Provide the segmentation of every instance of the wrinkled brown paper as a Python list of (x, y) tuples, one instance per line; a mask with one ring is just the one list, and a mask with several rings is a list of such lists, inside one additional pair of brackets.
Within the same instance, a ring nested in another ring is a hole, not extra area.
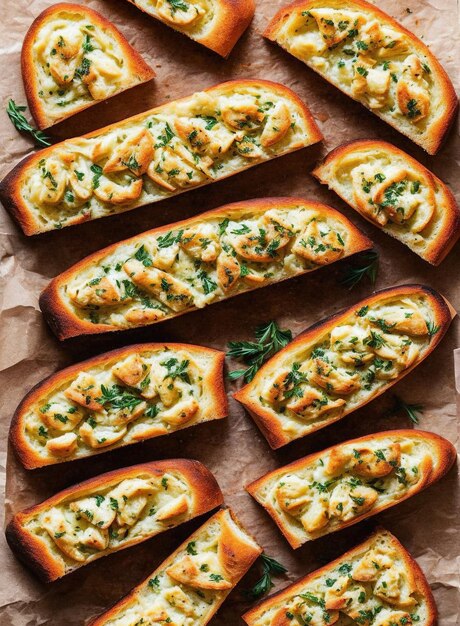
[[(266, 550), (288, 567), (288, 576), (276, 578), (276, 589), (334, 558), (364, 538), (377, 521), (392, 531), (418, 560), (432, 586), (439, 609), (441, 626), (458, 625), (460, 600), (458, 519), (460, 514), (457, 473), (454, 468), (438, 485), (367, 522), (292, 551), (273, 523), (243, 489), (244, 485), (271, 469), (332, 444), (375, 431), (412, 426), (404, 415), (385, 417), (395, 392), (408, 402), (424, 404), (420, 428), (434, 431), (458, 443), (456, 416), (453, 349), (459, 345), (457, 320), (435, 353), (390, 392), (345, 419), (279, 451), (271, 451), (249, 416), (231, 398), (229, 418), (80, 462), (26, 472), (7, 450), (7, 433), (12, 413), (25, 393), (42, 378), (67, 365), (100, 352), (136, 341), (177, 340), (225, 349), (227, 341), (250, 338), (256, 325), (273, 318), (296, 334), (315, 321), (370, 294), (372, 287), (365, 283), (351, 292), (336, 284), (343, 270), (343, 262), (271, 288), (263, 289), (160, 325), (114, 339), (109, 335), (61, 345), (48, 330), (38, 308), (38, 294), (51, 278), (92, 251), (144, 230), (188, 217), (228, 202), (255, 197), (296, 194), (330, 203), (344, 212), (373, 239), (382, 257), (377, 289), (401, 283), (422, 282), (437, 288), (460, 310), (458, 244), (440, 268), (432, 268), (407, 249), (367, 223), (329, 191), (318, 185), (308, 173), (318, 158), (342, 142), (359, 138), (381, 138), (394, 142), (427, 165), (452, 186), (458, 185), (458, 140), (453, 131), (438, 156), (431, 157), (333, 88), (296, 60), (262, 38), (261, 33), (283, 0), (257, 0), (257, 16), (227, 62), (145, 15), (124, 0), (87, 2), (114, 22), (157, 72), (157, 79), (88, 110), (56, 127), (54, 135), (61, 139), (86, 132), (232, 77), (256, 77), (276, 80), (294, 89), (311, 108), (325, 136), (324, 143), (260, 166), (231, 179), (132, 212), (33, 238), (25, 238), (2, 210), (1, 219), (0, 387), (2, 391), (0, 461), (2, 482), (6, 484), (6, 521), (17, 511), (73, 483), (105, 471), (149, 460), (182, 456), (201, 460), (214, 472), (231, 507)], [(98, 561), (63, 580), (45, 587), (17, 562), (1, 537), (0, 625), (4, 626), (80, 625), (109, 606), (150, 573), (201, 522), (195, 521), (147, 542)], [(3, 0), (0, 33), (1, 90), (0, 171), (2, 176), (33, 147), (29, 141), (17, 134), (4, 113), (9, 96), (24, 104), (19, 62), (22, 39), (31, 22), (49, 3), (43, 0)], [(453, 80), (458, 82), (459, 33), (456, 0), (381, 0), (376, 3), (418, 34), (436, 52)], [(240, 616), (249, 606), (241, 591), (253, 583), (258, 573), (253, 570), (232, 594), (212, 622), (214, 626), (240, 625)], [(460, 394), (460, 350), (457, 354), (457, 394)]]

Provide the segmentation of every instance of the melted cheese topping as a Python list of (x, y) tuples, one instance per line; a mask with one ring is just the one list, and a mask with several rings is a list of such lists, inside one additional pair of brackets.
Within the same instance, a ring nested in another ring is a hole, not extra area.
[(292, 9), (289, 16), (281, 25), (275, 36), (276, 41), (289, 52), (304, 62), (351, 97), (360, 102), (384, 120), (399, 127), (418, 142), (444, 108), (441, 91), (436, 89), (428, 59), (405, 34), (383, 19), (363, 10), (354, 10), (329, 8), (326, 2), (324, 7), (316, 7), (309, 10)]
[(38, 95), (45, 114), (51, 120), (57, 120), (70, 115), (93, 102), (105, 99), (140, 82), (140, 77), (133, 74), (129, 63), (125, 63), (125, 53), (118, 40), (109, 29), (103, 28), (84, 13), (62, 10), (45, 21), (38, 29), (32, 46), (33, 64), (36, 75)]
[(374, 148), (363, 147), (352, 151), (330, 162), (319, 168), (319, 176), (325, 182), (357, 210), (387, 233), (402, 241), (415, 252), (422, 255), (427, 248), (440, 233), (445, 215), (447, 200), (442, 188), (430, 172), (406, 160), (404, 153), (389, 153), (380, 147)]
[(286, 437), (290, 440), (301, 436), (353, 411), (398, 378), (408, 368), (422, 359), (429, 348), (431, 336), (440, 329), (433, 323), (434, 313), (426, 296), (410, 294), (406, 297), (382, 296), (378, 302), (350, 313), (348, 318), (313, 342), (294, 344), (293, 348), (286, 347), (282, 361), (275, 357), (273, 367), (265, 366), (262, 377), (256, 378), (248, 387), (251, 397), (258, 405), (279, 423)]
[(43, 541), (56, 559), (64, 565), (66, 573), (111, 552), (148, 538), (190, 519), (191, 492), (190, 486), (179, 472), (166, 472), (162, 475), (152, 476), (148, 474), (126, 479), (107, 488), (101, 487), (79, 498), (69, 497), (55, 506), (34, 515), (24, 524), (25, 528)]
[(286, 95), (279, 95), (262, 84), (242, 85), (231, 90), (216, 88), (164, 106), (127, 120), (93, 137), (68, 140), (48, 150), (44, 158), (25, 169), (21, 187), (21, 194), (41, 232), (116, 213), (160, 200), (185, 190), (217, 180), (259, 163), (312, 143), (304, 111)]
[(214, 20), (217, 15), (216, 0), (129, 0), (139, 8), (177, 30), (187, 35), (193, 39), (199, 41), (208, 35), (214, 26)]
[(406, 564), (403, 552), (392, 543), (389, 534), (383, 531), (376, 534), (371, 541), (366, 543), (362, 550), (354, 551), (350, 558), (312, 578), (294, 595), (286, 597), (284, 591), (282, 599), (273, 599), (262, 603), (255, 617), (246, 621), (252, 626), (295, 626), (307, 624), (311, 626), (328, 626), (335, 624), (342, 626), (353, 624), (365, 626), (409, 626), (416, 623), (422, 626), (427, 623), (429, 608), (426, 599), (417, 588), (413, 573)]
[(136, 588), (134, 595), (110, 617), (101, 616), (95, 623), (99, 626), (133, 626), (137, 624), (158, 624), (169, 623), (175, 626), (204, 626), (215, 612), (260, 552), (258, 546), (235, 522), (228, 511), (224, 510), (219, 512), (207, 521), (184, 545), (156, 570), (152, 574), (146, 581)]
[(253, 213), (249, 210), (239, 209), (212, 216), (203, 220), (193, 220), (190, 225), (156, 235), (146, 235), (118, 245), (116, 249), (98, 262), (78, 272), (61, 290), (62, 298), (77, 316), (87, 321), (107, 324), (119, 328), (142, 325), (221, 300), (231, 295), (310, 271), (350, 254), (351, 234), (341, 219), (314, 206), (310, 208), (300, 203), (295, 208), (283, 207)]
[(260, 485), (254, 495), (258, 501), (266, 507), (272, 516), (298, 545), (339, 529), (345, 523), (349, 523), (364, 514), (371, 514), (373, 509), (379, 509), (395, 504), (421, 482), (423, 483), (439, 461), (430, 442), (420, 437), (407, 437), (389, 436), (375, 441), (358, 442), (337, 446), (314, 460), (292, 470), (280, 470)]
[(23, 418), (25, 437), (29, 446), (46, 462), (58, 462), (82, 457), (104, 449), (138, 442), (148, 438), (164, 435), (215, 417), (209, 415), (208, 407), (212, 391), (206, 388), (203, 381), (206, 375), (206, 368), (210, 366), (209, 356), (200, 358), (186, 350), (164, 348), (159, 350), (131, 354), (122, 360), (105, 362), (81, 371), (71, 382), (67, 381), (51, 391), (32, 406)]

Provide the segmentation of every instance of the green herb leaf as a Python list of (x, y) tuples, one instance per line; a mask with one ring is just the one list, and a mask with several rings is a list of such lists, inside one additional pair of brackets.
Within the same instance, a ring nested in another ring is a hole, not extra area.
[(365, 278), (367, 278), (373, 286), (376, 282), (379, 265), (379, 258), (378, 253), (374, 251), (370, 251), (361, 255), (361, 259), (365, 262), (365, 265), (358, 267), (349, 266), (347, 272), (341, 280), (340, 283), (351, 290)]
[(423, 413), (424, 409), (423, 405), (417, 404), (408, 404), (398, 396), (394, 396), (394, 405), (390, 411), (390, 414), (392, 414), (404, 412), (410, 419), (414, 424), (419, 424), (419, 414)]
[(34, 139), (38, 147), (46, 147), (51, 145), (51, 140), (41, 131), (34, 128), (26, 119), (22, 113), (28, 109), (25, 105), (17, 105), (11, 98), (8, 102), (6, 111), (10, 120), (18, 131), (30, 133)]
[(251, 589), (245, 591), (244, 594), (250, 599), (255, 600), (268, 592), (274, 585), (272, 581), (272, 575), (287, 573), (287, 568), (273, 558), (263, 553), (260, 556), (262, 567), (262, 576), (254, 585)]

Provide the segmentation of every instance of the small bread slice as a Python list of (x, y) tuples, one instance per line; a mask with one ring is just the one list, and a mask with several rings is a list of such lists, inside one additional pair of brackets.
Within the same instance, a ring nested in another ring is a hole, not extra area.
[(131, 210), (228, 177), (258, 164), (320, 142), (322, 136), (309, 110), (293, 91), (280, 84), (267, 81), (246, 79), (229, 81), (155, 108), (84, 136), (67, 140), (40, 151), (21, 161), (0, 183), (0, 199), (28, 236)]
[(255, 0), (154, 0), (128, 0), (139, 9), (215, 52), (224, 58), (228, 56), (239, 39), (251, 22), (255, 11)]
[(265, 600), (243, 615), (243, 620), (250, 626), (295, 626), (307, 624), (326, 626), (334, 624), (358, 624), (362, 626), (426, 626), (435, 626), (437, 611), (430, 587), (420, 567), (398, 540), (388, 531), (379, 527), (369, 538), (330, 563), (313, 572)]
[(455, 448), (449, 441), (435, 434), (411, 429), (381, 432), (347, 441), (300, 459), (263, 476), (249, 485), (246, 489), (268, 512), (292, 547), (297, 548), (307, 542), (347, 527), (397, 504), (418, 493), (440, 479), (448, 472), (456, 457)]
[(223, 503), (223, 497), (215, 478), (207, 468), (198, 461), (183, 459), (171, 459), (151, 462), (109, 472), (68, 488), (41, 503), (16, 514), (8, 525), (6, 531), (7, 541), (20, 560), (45, 582), (51, 582), (95, 560), (144, 541), (158, 534), (214, 509)]
[(174, 432), (201, 423), (226, 417), (228, 410), (223, 380), (224, 353), (206, 347), (174, 343), (146, 343), (121, 348), (76, 364), (58, 372), (40, 383), (26, 395), (15, 412), (10, 429), (10, 441), (21, 463), (28, 469), (84, 458), (110, 450)]
[(448, 254), (460, 237), (460, 211), (452, 193), (446, 184), (416, 160), (392, 144), (377, 140), (359, 140), (339, 146), (329, 153), (316, 167), (312, 173), (321, 183), (325, 184), (366, 219), (407, 246), (414, 252), (433, 265), (438, 265)]
[(433, 351), (442, 339), (456, 313), (441, 295), (427, 286), (419, 285), (403, 285), (382, 290), (346, 309), (317, 323), (302, 333), (265, 363), (251, 382), (235, 393), (234, 397), (244, 405), (256, 422), (271, 447), (275, 449), (335, 422), (379, 396), (409, 373)]
[(372, 243), (342, 214), (328, 206), (301, 198), (264, 198), (227, 205), (186, 220), (149, 231), (113, 245), (84, 259), (51, 281), (40, 297), (40, 307), (53, 330), (61, 340), (74, 336), (121, 330), (157, 323), (245, 292), (306, 273), (372, 247)]
[(439, 149), (458, 109), (458, 100), (452, 83), (442, 66), (427, 46), (412, 33), (376, 6), (364, 0), (299, 0), (280, 9), (263, 34), (310, 67), (328, 81), (423, 148), (430, 154), (435, 154)]
[(31, 114), (40, 129), (45, 129), (99, 102), (130, 88), (155, 78), (155, 72), (110, 21), (89, 7), (68, 3), (58, 3), (47, 8), (35, 20), (27, 32), (22, 49), (21, 62), (23, 81)]
[(195, 626), (205, 626), (210, 621), (231, 591), (262, 552), (262, 549), (245, 530), (230, 509), (222, 509), (211, 517), (187, 539), (182, 543), (176, 551), (154, 570), (150, 576), (136, 587), (125, 597), (99, 617), (90, 622), (89, 626), (101, 626), (116, 624), (189, 624)]

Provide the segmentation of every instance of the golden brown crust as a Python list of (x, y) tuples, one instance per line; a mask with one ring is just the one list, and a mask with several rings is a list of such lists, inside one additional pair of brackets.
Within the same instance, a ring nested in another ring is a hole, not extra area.
[[(254, 213), (263, 212), (271, 208), (284, 207), (294, 207), (301, 203), (309, 207), (319, 210), (326, 215), (330, 215), (342, 222), (350, 235), (350, 239), (346, 256), (372, 248), (372, 242), (366, 237), (344, 216), (334, 209), (321, 203), (300, 198), (281, 198), (263, 198), (247, 201), (238, 202), (223, 206), (204, 213), (196, 217), (171, 224), (145, 232), (129, 239), (107, 247), (96, 253), (85, 258), (52, 280), (42, 293), (40, 297), (40, 307), (54, 333), (62, 340), (78, 335), (117, 331), (119, 328), (106, 324), (94, 324), (79, 318), (60, 296), (60, 289), (75, 275), (90, 264), (97, 264), (105, 256), (120, 246), (144, 237), (166, 233), (173, 229), (179, 229), (199, 222), (205, 219), (217, 216), (224, 218), (232, 212), (237, 212), (243, 209)], [(185, 313), (194, 309), (187, 310), (159, 319), (156, 323)], [(249, 291), (259, 287), (255, 284), (244, 291)], [(237, 294), (229, 293), (227, 298)]]
[[(147, 343), (133, 345), (108, 352), (75, 364), (56, 373), (39, 383), (25, 396), (15, 411), (10, 425), (9, 440), (19, 459), (26, 469), (33, 469), (47, 465), (66, 461), (57, 457), (54, 461), (47, 462), (32, 449), (25, 436), (25, 417), (32, 407), (49, 394), (52, 390), (66, 382), (70, 383), (81, 371), (98, 365), (125, 358), (131, 354), (157, 350), (166, 347), (172, 350), (185, 350), (193, 356), (208, 355), (212, 359), (209, 363), (203, 383), (207, 388), (207, 392), (210, 398), (210, 406), (201, 422), (211, 419), (222, 419), (228, 415), (228, 403), (223, 379), (224, 353), (210, 348), (179, 343)], [(103, 448), (93, 451), (90, 455), (101, 453), (108, 450)], [(187, 423), (181, 427), (188, 427)]]
[[(199, 537), (201, 532), (216, 521), (225, 524), (225, 531), (229, 531), (227, 519), (228, 515), (245, 536), (244, 540), (236, 535), (232, 538), (235, 562), (238, 562), (238, 569), (232, 577), (232, 588), (236, 585), (245, 573), (262, 552), (262, 549), (247, 532), (230, 509), (224, 507), (210, 518), (178, 547), (176, 551), (154, 570), (150, 576), (133, 589), (121, 600), (104, 613), (90, 622), (89, 626), (103, 626), (120, 614), (124, 608), (135, 602), (137, 596), (145, 586), (158, 572), (167, 568), (177, 555), (185, 550), (188, 545)], [(204, 619), (196, 622), (197, 626), (205, 626), (215, 614), (225, 599), (228, 593), (224, 592)]]
[[(39, 504), (17, 513), (6, 527), (6, 538), (11, 548), (22, 562), (28, 567), (43, 581), (50, 582), (59, 578), (80, 566), (78, 563), (71, 571), (66, 569), (61, 559), (56, 559), (44, 541), (38, 536), (24, 527), (33, 516), (42, 513), (70, 498), (77, 499), (95, 492), (101, 488), (105, 489), (112, 484), (116, 485), (124, 480), (146, 475), (157, 477), (169, 472), (180, 473), (190, 486), (191, 506), (186, 521), (210, 511), (223, 503), (223, 496), (213, 475), (201, 462), (185, 459), (168, 459), (133, 466), (112, 471), (69, 487)], [(156, 533), (143, 537), (139, 537), (110, 550), (109, 553), (124, 549), (148, 539)], [(96, 556), (90, 562), (100, 557)], [(108, 553), (104, 552), (101, 557)]]
[(384, 431), (350, 440), (309, 455), (268, 473), (253, 482), (246, 487), (247, 491), (259, 502), (275, 522), (294, 550), (304, 543), (291, 531), (288, 526), (258, 492), (268, 483), (281, 477), (289, 472), (295, 472), (312, 465), (321, 457), (334, 450), (340, 451), (343, 447), (353, 445), (357, 448), (368, 443), (372, 443), (391, 438), (397, 439), (403, 437), (415, 440), (419, 439), (430, 444), (433, 457), (437, 462), (435, 468), (431, 465), (427, 467), (419, 481), (408, 488), (405, 494), (392, 502), (384, 502), (379, 506), (374, 507), (370, 510), (347, 521), (343, 521), (332, 529), (315, 533), (315, 538), (337, 531), (357, 523), (380, 512), (398, 504), (423, 490), (439, 480), (449, 471), (456, 459), (456, 450), (452, 443), (437, 434), (425, 431), (418, 431), (411, 429), (400, 429), (389, 431)]
[[(449, 253), (460, 237), (460, 211), (453, 194), (449, 187), (433, 173), (412, 157), (392, 144), (378, 140), (359, 140), (345, 143), (335, 148), (318, 163), (312, 173), (321, 183), (328, 185), (332, 189), (327, 171), (334, 163), (338, 163), (345, 157), (361, 150), (372, 149), (384, 151), (390, 155), (401, 157), (416, 170), (424, 172), (428, 179), (433, 181), (434, 185), (441, 189), (445, 203), (442, 208), (442, 225), (438, 233), (420, 256), (433, 265), (439, 265)], [(378, 226), (375, 221), (371, 219), (357, 206), (350, 204), (344, 196), (335, 189), (333, 190), (350, 206), (359, 212), (361, 216), (374, 225)], [(390, 231), (390, 235), (395, 236)]]
[[(320, 321), (301, 333), (286, 347), (268, 361), (264, 365), (257, 373), (252, 382), (242, 388), (234, 394), (235, 399), (242, 403), (251, 415), (272, 448), (276, 449), (292, 441), (295, 437), (290, 437), (283, 431), (282, 423), (258, 402), (251, 397), (251, 392), (263, 378), (265, 371), (282, 361), (285, 355), (301, 344), (309, 345), (348, 318), (352, 312), (366, 306), (371, 306), (386, 298), (396, 296), (424, 295), (429, 301), (433, 309), (434, 316), (433, 323), (440, 328), (431, 339), (429, 347), (424, 355), (400, 373), (398, 377), (392, 380), (366, 397), (365, 401), (354, 407), (353, 411), (363, 406), (386, 391), (394, 384), (399, 381), (409, 373), (432, 352), (442, 339), (456, 313), (449, 303), (438, 293), (429, 287), (416, 284), (411, 284), (384, 289), (350, 307)], [(346, 410), (337, 416), (319, 423), (310, 430), (308, 434), (320, 429), (341, 419), (350, 412)]]
[(95, 100), (72, 108), (71, 112), (67, 114), (63, 113), (58, 119), (51, 119), (47, 116), (38, 93), (39, 91), (37, 79), (37, 74), (33, 59), (33, 46), (37, 35), (46, 22), (53, 20), (60, 12), (68, 12), (84, 15), (89, 22), (109, 33), (117, 42), (124, 55), (124, 64), (129, 67), (132, 75), (132, 84), (119, 89), (115, 95), (133, 86), (150, 80), (156, 76), (154, 70), (144, 61), (142, 57), (129, 43), (119, 30), (107, 19), (96, 11), (86, 6), (69, 3), (57, 3), (44, 10), (34, 21), (27, 32), (24, 41), (21, 54), (21, 62), (22, 74), (27, 100), (32, 116), (40, 129), (45, 129), (99, 102)]
[[(36, 167), (41, 160), (52, 154), (55, 150), (66, 143), (61, 142), (30, 155), (17, 164), (0, 183), (0, 200), (5, 208), (18, 223), (26, 235), (38, 234), (52, 228), (44, 228), (38, 222), (23, 200), (21, 191), (28, 169)], [(218, 92), (223, 94), (231, 92), (238, 87), (248, 87), (261, 86), (289, 99), (301, 114), (306, 127), (309, 145), (322, 141), (323, 136), (308, 108), (296, 94), (288, 88), (272, 81), (243, 79), (228, 81), (203, 90), (206, 93), (212, 94)], [(84, 135), (82, 139), (89, 139), (107, 133), (123, 124), (135, 122), (154, 112), (158, 113), (171, 106), (171, 102)], [(74, 225), (91, 219), (90, 214), (83, 212), (68, 220), (65, 225)], [(248, 165), (210, 182), (218, 181), (246, 170), (253, 165)], [(298, 150), (306, 146), (305, 142), (295, 142), (284, 154)], [(137, 207), (118, 207), (117, 212), (132, 210)], [(185, 192), (189, 189), (185, 188), (174, 192), (173, 196)], [(188, 96), (173, 102), (178, 103), (188, 100), (191, 96)], [(209, 184), (209, 180), (190, 188), (195, 188)], [(283, 155), (275, 155), (269, 158), (276, 158)]]
[(286, 588), (264, 600), (244, 614), (241, 618), (250, 626), (254, 626), (262, 613), (281, 600), (288, 600), (303, 590), (307, 584), (317, 577), (333, 569), (369, 548), (376, 537), (382, 534), (386, 537), (404, 563), (406, 571), (410, 572), (414, 579), (415, 589), (425, 600), (427, 607), (427, 619), (420, 626), (435, 626), (437, 615), (437, 608), (428, 582), (419, 565), (394, 535), (379, 526), (368, 539), (346, 552), (341, 556), (290, 585)]
[[(414, 137), (410, 137), (414, 142), (419, 144), (430, 154), (436, 154), (440, 148), (454, 120), (458, 107), (458, 99), (453, 85), (448, 75), (438, 60), (426, 45), (417, 37), (389, 15), (375, 5), (363, 0), (349, 0), (345, 3), (341, 0), (297, 0), (281, 8), (274, 17), (264, 32), (264, 36), (275, 43), (279, 29), (292, 12), (300, 8), (305, 11), (318, 7), (322, 7), (346, 9), (360, 9), (370, 14), (380, 22), (391, 26), (400, 32), (411, 41), (415, 48), (429, 59), (431, 70), (439, 84), (442, 94), (444, 109), (430, 126), (430, 130), (426, 137), (418, 141)], [(409, 135), (395, 123), (385, 120), (400, 132), (408, 136)]]
[(205, 35), (201, 35), (196, 37), (183, 28), (177, 27), (163, 19), (152, 11), (149, 11), (134, 0), (127, 0), (139, 9), (170, 27), (175, 29), (215, 52), (224, 58), (228, 57), (236, 43), (250, 24), (254, 15), (255, 9), (255, 4), (254, 0), (214, 0), (216, 15), (212, 21), (212, 26)]

